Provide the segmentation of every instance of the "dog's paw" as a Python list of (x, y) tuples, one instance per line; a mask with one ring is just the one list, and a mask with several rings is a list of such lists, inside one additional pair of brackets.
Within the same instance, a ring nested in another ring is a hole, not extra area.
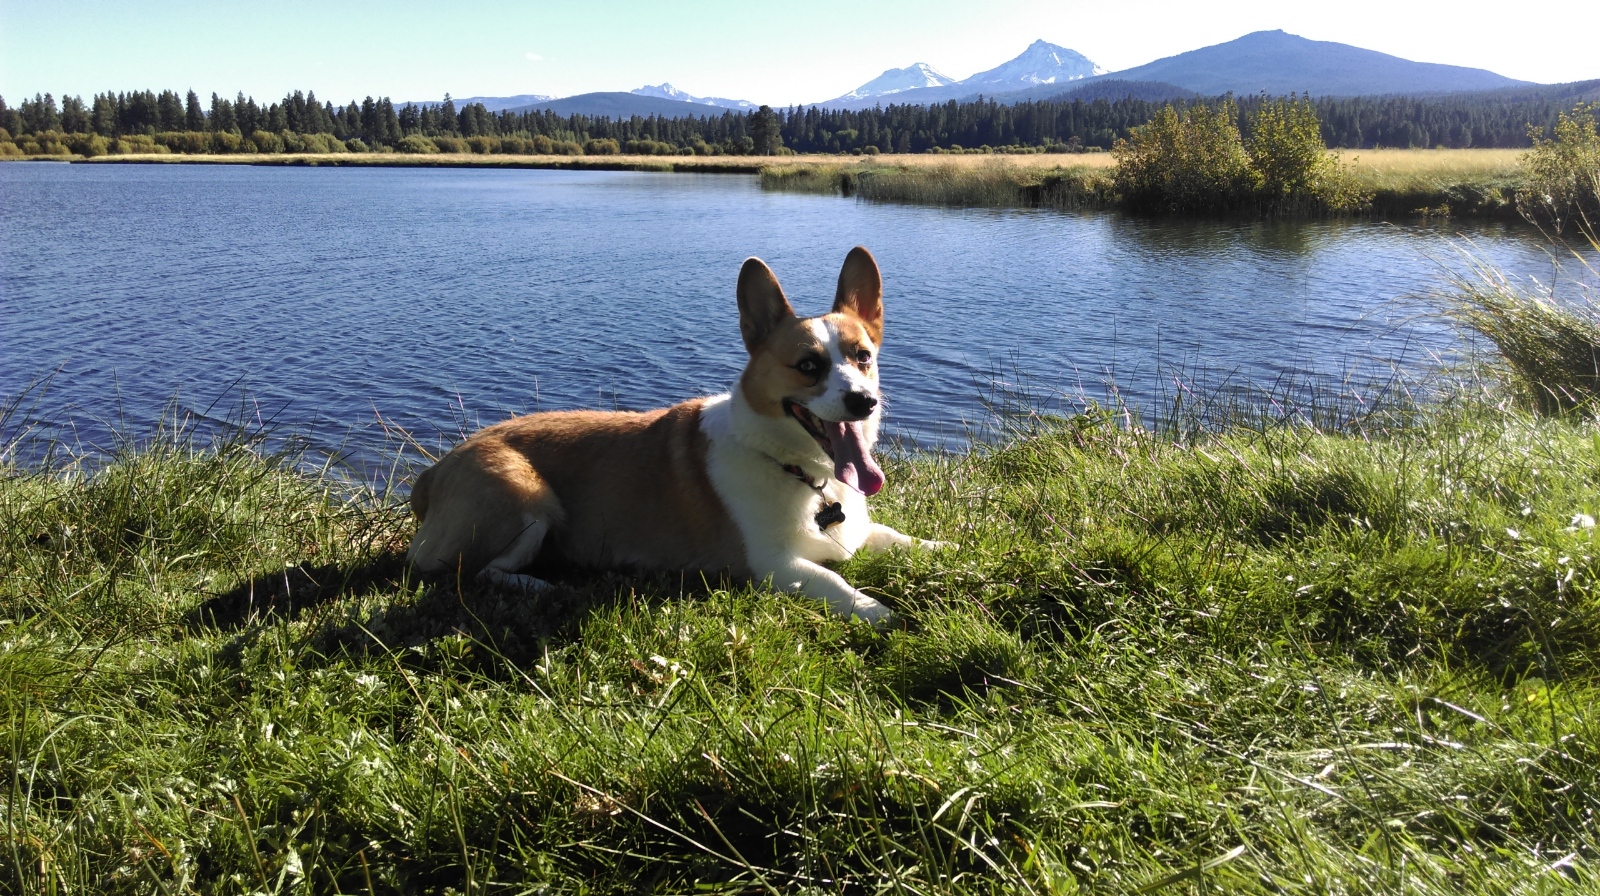
[(490, 567), (484, 569), (477, 577), (479, 581), (503, 590), (524, 595), (530, 595), (553, 587), (549, 582), (530, 575), (512, 573)]
[(918, 538), (915, 543), (919, 549), (936, 551), (951, 550), (959, 549), (959, 543), (953, 542), (931, 540)]
[(857, 602), (850, 612), (852, 616), (869, 624), (877, 631), (882, 632), (889, 630), (897, 618), (888, 607), (876, 601), (866, 599)]

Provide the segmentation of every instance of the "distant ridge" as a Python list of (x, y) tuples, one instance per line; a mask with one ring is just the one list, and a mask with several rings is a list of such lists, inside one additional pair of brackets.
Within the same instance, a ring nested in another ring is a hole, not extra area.
[(1123, 80), (1165, 82), (1209, 96), (1227, 93), (1284, 95), (1304, 92), (1325, 96), (1345, 96), (1398, 94), (1417, 95), (1483, 90), (1530, 85), (1483, 69), (1417, 62), (1336, 42), (1316, 41), (1278, 30), (1254, 32), (1225, 43), (1193, 50), (1105, 76)]
[(548, 110), (561, 115), (607, 116), (612, 118), (649, 117), (684, 118), (714, 116), (735, 110), (695, 103), (650, 96), (643, 96), (627, 92), (594, 92), (554, 100), (542, 101), (510, 110), (516, 112)]
[(1122, 80), (1115, 75), (1062, 85), (1043, 85), (1025, 90), (998, 94), (988, 98), (1000, 103), (1011, 104), (1030, 101), (1089, 102), (1100, 100), (1111, 102), (1128, 99), (1158, 102), (1201, 98), (1200, 93), (1163, 82)]

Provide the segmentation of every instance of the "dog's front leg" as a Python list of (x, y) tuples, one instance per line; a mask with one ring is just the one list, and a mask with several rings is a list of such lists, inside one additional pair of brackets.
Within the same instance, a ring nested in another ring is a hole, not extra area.
[(861, 548), (870, 552), (882, 552), (898, 547), (918, 547), (931, 550), (954, 547), (953, 543), (923, 539), (907, 535), (885, 525), (871, 522), (867, 537)]
[(759, 580), (770, 579), (774, 590), (799, 593), (820, 600), (833, 612), (846, 616), (855, 616), (881, 630), (893, 616), (889, 608), (853, 587), (836, 573), (819, 564), (801, 558), (793, 558), (769, 565), (768, 571), (758, 569), (755, 577)]

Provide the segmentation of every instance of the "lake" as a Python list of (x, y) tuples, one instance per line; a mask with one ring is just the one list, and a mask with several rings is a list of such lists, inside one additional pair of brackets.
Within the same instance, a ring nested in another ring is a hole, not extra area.
[[(171, 409), (203, 420), (258, 419), (362, 465), (380, 464), (391, 444), (379, 419), (430, 444), (514, 412), (581, 407), (641, 409), (727, 388), (743, 365), (733, 286), (745, 256), (766, 259), (803, 315), (827, 310), (843, 255), (857, 243), (873, 250), (885, 276), (886, 332), (882, 360), (890, 432), (918, 443), (949, 441), (986, 417), (984, 396), (1015, 386), (1100, 396), (1113, 376), (1124, 397), (1149, 406), (1171, 391), (1171, 378), (1200, 371), (1262, 385), (1299, 375), (1419, 375), (1454, 345), (1451, 333), (1405, 300), (1439, 285), (1441, 265), (1458, 265), (1449, 228), (1353, 222), (1278, 225), (1140, 220), (1112, 214), (930, 208), (761, 191), (754, 176), (512, 170), (0, 163), (0, 396), (26, 396), (7, 429), (29, 423), (88, 451), (113, 444), (116, 432), (144, 436)], [(1548, 275), (1552, 265), (1536, 235), (1515, 227), (1471, 224), (1475, 251), (1516, 273)]]

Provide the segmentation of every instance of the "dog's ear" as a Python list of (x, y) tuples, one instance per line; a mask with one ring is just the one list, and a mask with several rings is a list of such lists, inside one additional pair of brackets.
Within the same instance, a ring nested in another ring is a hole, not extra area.
[(753, 354), (780, 323), (795, 316), (775, 275), (759, 258), (751, 257), (744, 262), (739, 275), (737, 287), (737, 301), (740, 314), (740, 328), (747, 350)]
[(883, 322), (882, 307), (882, 283), (879, 269), (871, 253), (863, 247), (857, 246), (849, 252), (841, 270), (833, 311), (850, 313), (859, 319), (865, 326), (875, 344), (881, 344)]

